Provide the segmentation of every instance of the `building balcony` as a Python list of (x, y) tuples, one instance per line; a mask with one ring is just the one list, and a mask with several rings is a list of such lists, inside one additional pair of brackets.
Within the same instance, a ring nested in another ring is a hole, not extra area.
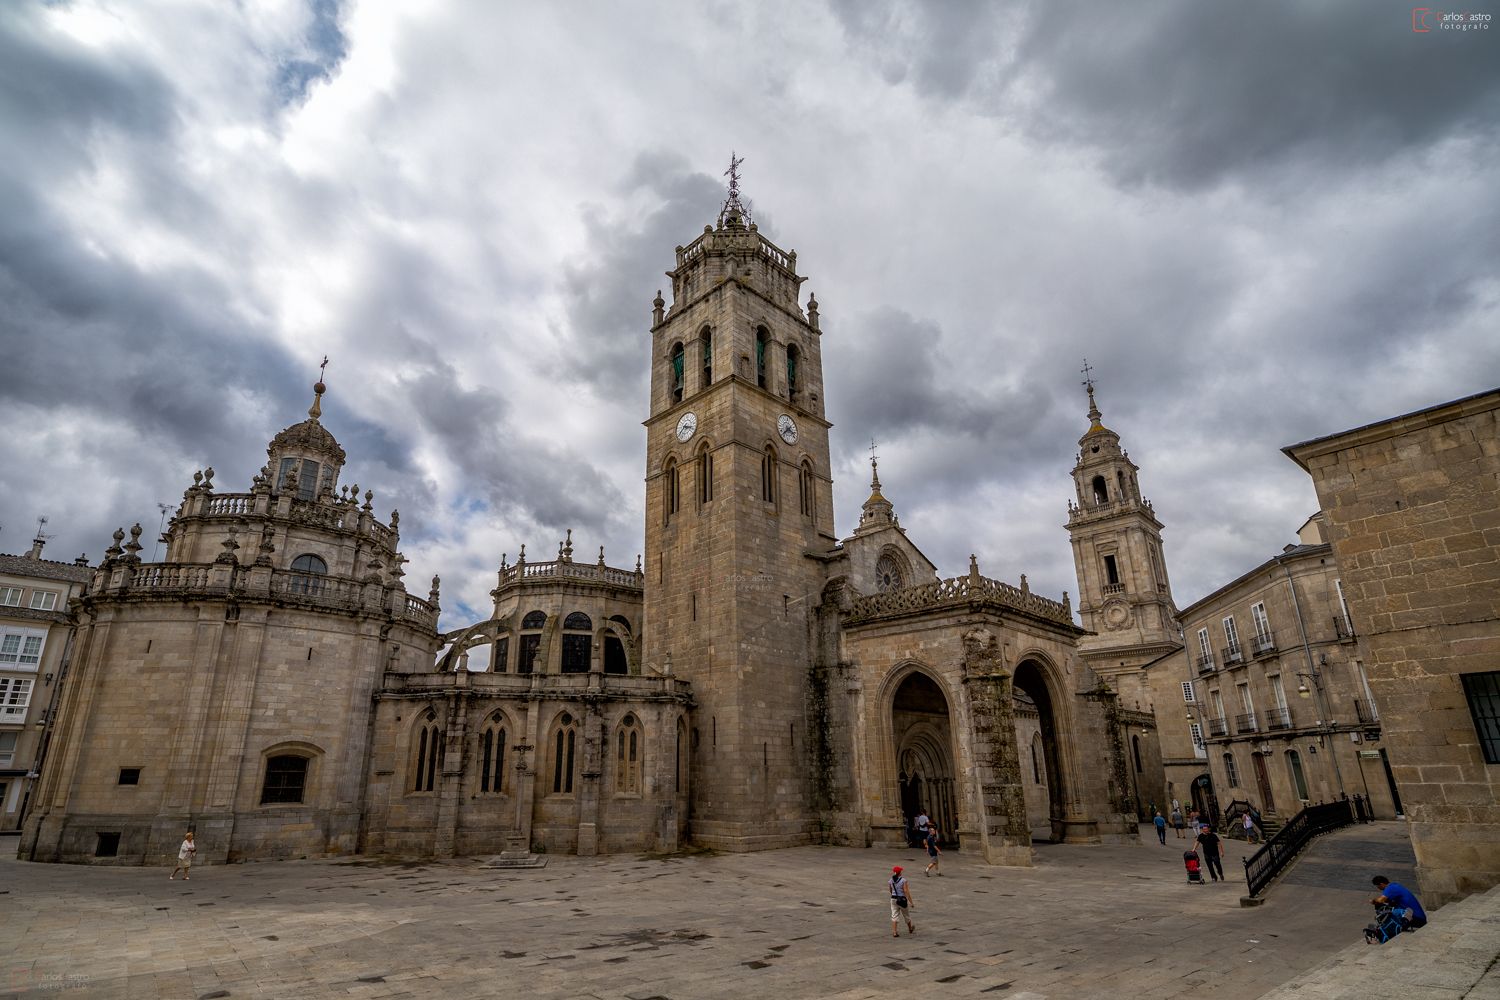
[(1267, 731), (1274, 731), (1285, 730), (1293, 728), (1293, 724), (1289, 710), (1285, 708), (1273, 708), (1265, 712), (1264, 724)]
[(1357, 722), (1362, 725), (1378, 723), (1380, 719), (1373, 703), (1360, 699), (1353, 699), (1353, 703)]
[(1273, 635), (1267, 634), (1254, 636), (1251, 643), (1253, 654), (1257, 658), (1275, 653), (1278, 649)]
[(1208, 732), (1211, 737), (1224, 737), (1228, 735), (1228, 729), (1226, 721), (1223, 717), (1212, 718), (1206, 719)]
[(1357, 637), (1351, 621), (1346, 616), (1339, 615), (1332, 617), (1336, 639), (1341, 642), (1351, 642)]
[(1199, 674), (1212, 673), (1216, 668), (1216, 664), (1214, 658), (1210, 655), (1199, 656), (1197, 662)]
[(1243, 659), (1242, 648), (1239, 644), (1232, 644), (1222, 648), (1222, 653), (1224, 661), (1227, 665), (1242, 662)]
[(1108, 595), (1123, 594), (1125, 591), (1125, 585), (1122, 583), (1105, 584), (1102, 589), (1102, 594), (1108, 596)]
[(1236, 735), (1243, 735), (1256, 733), (1260, 731), (1259, 721), (1255, 713), (1250, 713), (1235, 716), (1235, 727)]

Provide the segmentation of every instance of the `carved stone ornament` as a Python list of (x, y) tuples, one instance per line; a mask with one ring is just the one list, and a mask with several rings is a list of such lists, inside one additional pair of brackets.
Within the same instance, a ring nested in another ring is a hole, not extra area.
[(1105, 629), (1111, 631), (1117, 631), (1130, 625), (1133, 617), (1130, 605), (1126, 601), (1115, 599), (1106, 603), (1103, 610), (1102, 618)]
[(962, 639), (964, 650), (963, 668), (966, 676), (985, 676), (1005, 674), (1003, 655), (998, 638), (992, 633), (984, 629), (974, 628), (965, 633)]

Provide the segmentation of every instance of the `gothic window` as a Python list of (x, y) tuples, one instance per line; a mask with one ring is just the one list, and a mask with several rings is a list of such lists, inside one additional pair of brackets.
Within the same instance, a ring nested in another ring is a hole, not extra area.
[(807, 517), (814, 517), (815, 507), (815, 482), (812, 469), (809, 462), (804, 461), (801, 467), (799, 477), (799, 503), (801, 514)]
[(509, 636), (505, 635), (498, 638), (495, 644), (491, 672), (507, 672), (508, 668)]
[(303, 554), (294, 559), (291, 565), (291, 572), (295, 575), (290, 579), (289, 589), (293, 594), (320, 594), (324, 587), (324, 581), (319, 578), (327, 574), (327, 563), (315, 554)]
[(1293, 786), (1298, 798), (1305, 801), (1310, 798), (1299, 752), (1295, 750), (1287, 750), (1286, 757), (1289, 771)]
[(758, 327), (756, 333), (756, 363), (757, 385), (763, 389), (767, 388), (766, 353), (769, 337), (767, 330), (763, 327)]
[(901, 590), (905, 584), (903, 570), (900, 560), (893, 553), (885, 553), (878, 559), (876, 567), (876, 579), (877, 589), (882, 592)]
[(1105, 479), (1102, 475), (1096, 475), (1092, 481), (1092, 487), (1095, 506), (1100, 505), (1107, 504), (1109, 500), (1107, 483)]
[(685, 355), (684, 346), (680, 342), (673, 345), (670, 355), (671, 373), (671, 385), (672, 399), (674, 403), (681, 402), (684, 394), (684, 367)]
[(442, 759), (442, 733), (436, 723), (436, 715), (430, 708), (416, 728), (411, 771), (412, 775), (411, 792), (432, 792), (435, 786), (435, 777)]
[(484, 793), (501, 793), (503, 789), (507, 733), (501, 717), (497, 716), (490, 720), (483, 732), (480, 741), (479, 753), (481, 764), (480, 790)]
[(762, 500), (774, 504), (776, 500), (776, 486), (777, 458), (774, 448), (768, 446), (762, 459), (761, 470)]
[(705, 327), (700, 334), (702, 345), (702, 385), (706, 388), (713, 382), (713, 370), (712, 353), (713, 337), (711, 329)]
[(664, 471), (665, 509), (666, 519), (668, 520), (679, 511), (679, 479), (678, 466), (675, 459), (668, 459)]
[(616, 732), (615, 750), (616, 764), (616, 794), (639, 794), (641, 790), (641, 781), (643, 748), (643, 736), (639, 722), (633, 714), (627, 714)]
[(792, 344), (787, 347), (787, 398), (792, 401), (797, 400), (798, 384), (798, 368), (800, 357), (800, 352), (796, 345)]
[(267, 759), (261, 804), (295, 804), (303, 802), (309, 763), (309, 757), (293, 754), (280, 754)]
[(560, 718), (558, 727), (554, 736), (552, 751), (553, 757), (553, 778), (552, 793), (557, 794), (572, 794), (574, 789), (574, 778), (576, 759), (577, 725), (571, 714), (564, 712)]
[(561, 672), (566, 673), (588, 673), (590, 665), (592, 621), (587, 614), (580, 612), (569, 613), (564, 621), (563, 628), (572, 632), (582, 632), (583, 634), (564, 634), (562, 638), (562, 655)]
[(698, 499), (700, 506), (713, 500), (713, 457), (707, 443), (705, 441), (700, 447), (697, 461), (698, 469)]

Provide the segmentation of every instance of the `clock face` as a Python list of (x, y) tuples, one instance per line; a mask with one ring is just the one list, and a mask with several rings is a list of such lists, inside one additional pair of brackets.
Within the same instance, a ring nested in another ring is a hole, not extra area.
[(798, 438), (798, 429), (793, 419), (788, 414), (782, 414), (778, 419), (777, 425), (779, 434), (786, 443), (791, 444), (795, 443)]
[(676, 435), (678, 440), (685, 443), (694, 435), (697, 425), (697, 416), (692, 412), (687, 412), (679, 419), (676, 429)]

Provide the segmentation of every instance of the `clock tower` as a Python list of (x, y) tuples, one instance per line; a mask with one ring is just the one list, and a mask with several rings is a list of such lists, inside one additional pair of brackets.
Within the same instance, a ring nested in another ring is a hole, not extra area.
[(1137, 478), (1138, 468), (1120, 446), (1120, 436), (1103, 425), (1092, 378), (1086, 378), (1090, 426), (1082, 437), (1073, 474), (1077, 503), (1070, 501), (1067, 527), (1071, 538), (1078, 580), (1082, 625), (1093, 634), (1079, 642), (1081, 659), (1130, 703), (1151, 703), (1139, 667), (1181, 646), (1161, 541), (1161, 526), (1149, 501), (1142, 498)]
[(816, 299), (801, 308), (795, 252), (783, 251), (761, 235), (739, 198), (737, 160), (732, 160), (728, 198), (716, 222), (688, 246), (677, 246), (669, 308), (658, 292), (653, 311), (646, 481), (644, 663), (691, 680), (697, 706), (690, 741), (690, 830), (695, 843), (731, 850), (754, 849), (810, 839), (812, 810), (806, 692), (812, 656), (808, 614), (825, 581), (819, 556), (835, 544), (829, 453)]

